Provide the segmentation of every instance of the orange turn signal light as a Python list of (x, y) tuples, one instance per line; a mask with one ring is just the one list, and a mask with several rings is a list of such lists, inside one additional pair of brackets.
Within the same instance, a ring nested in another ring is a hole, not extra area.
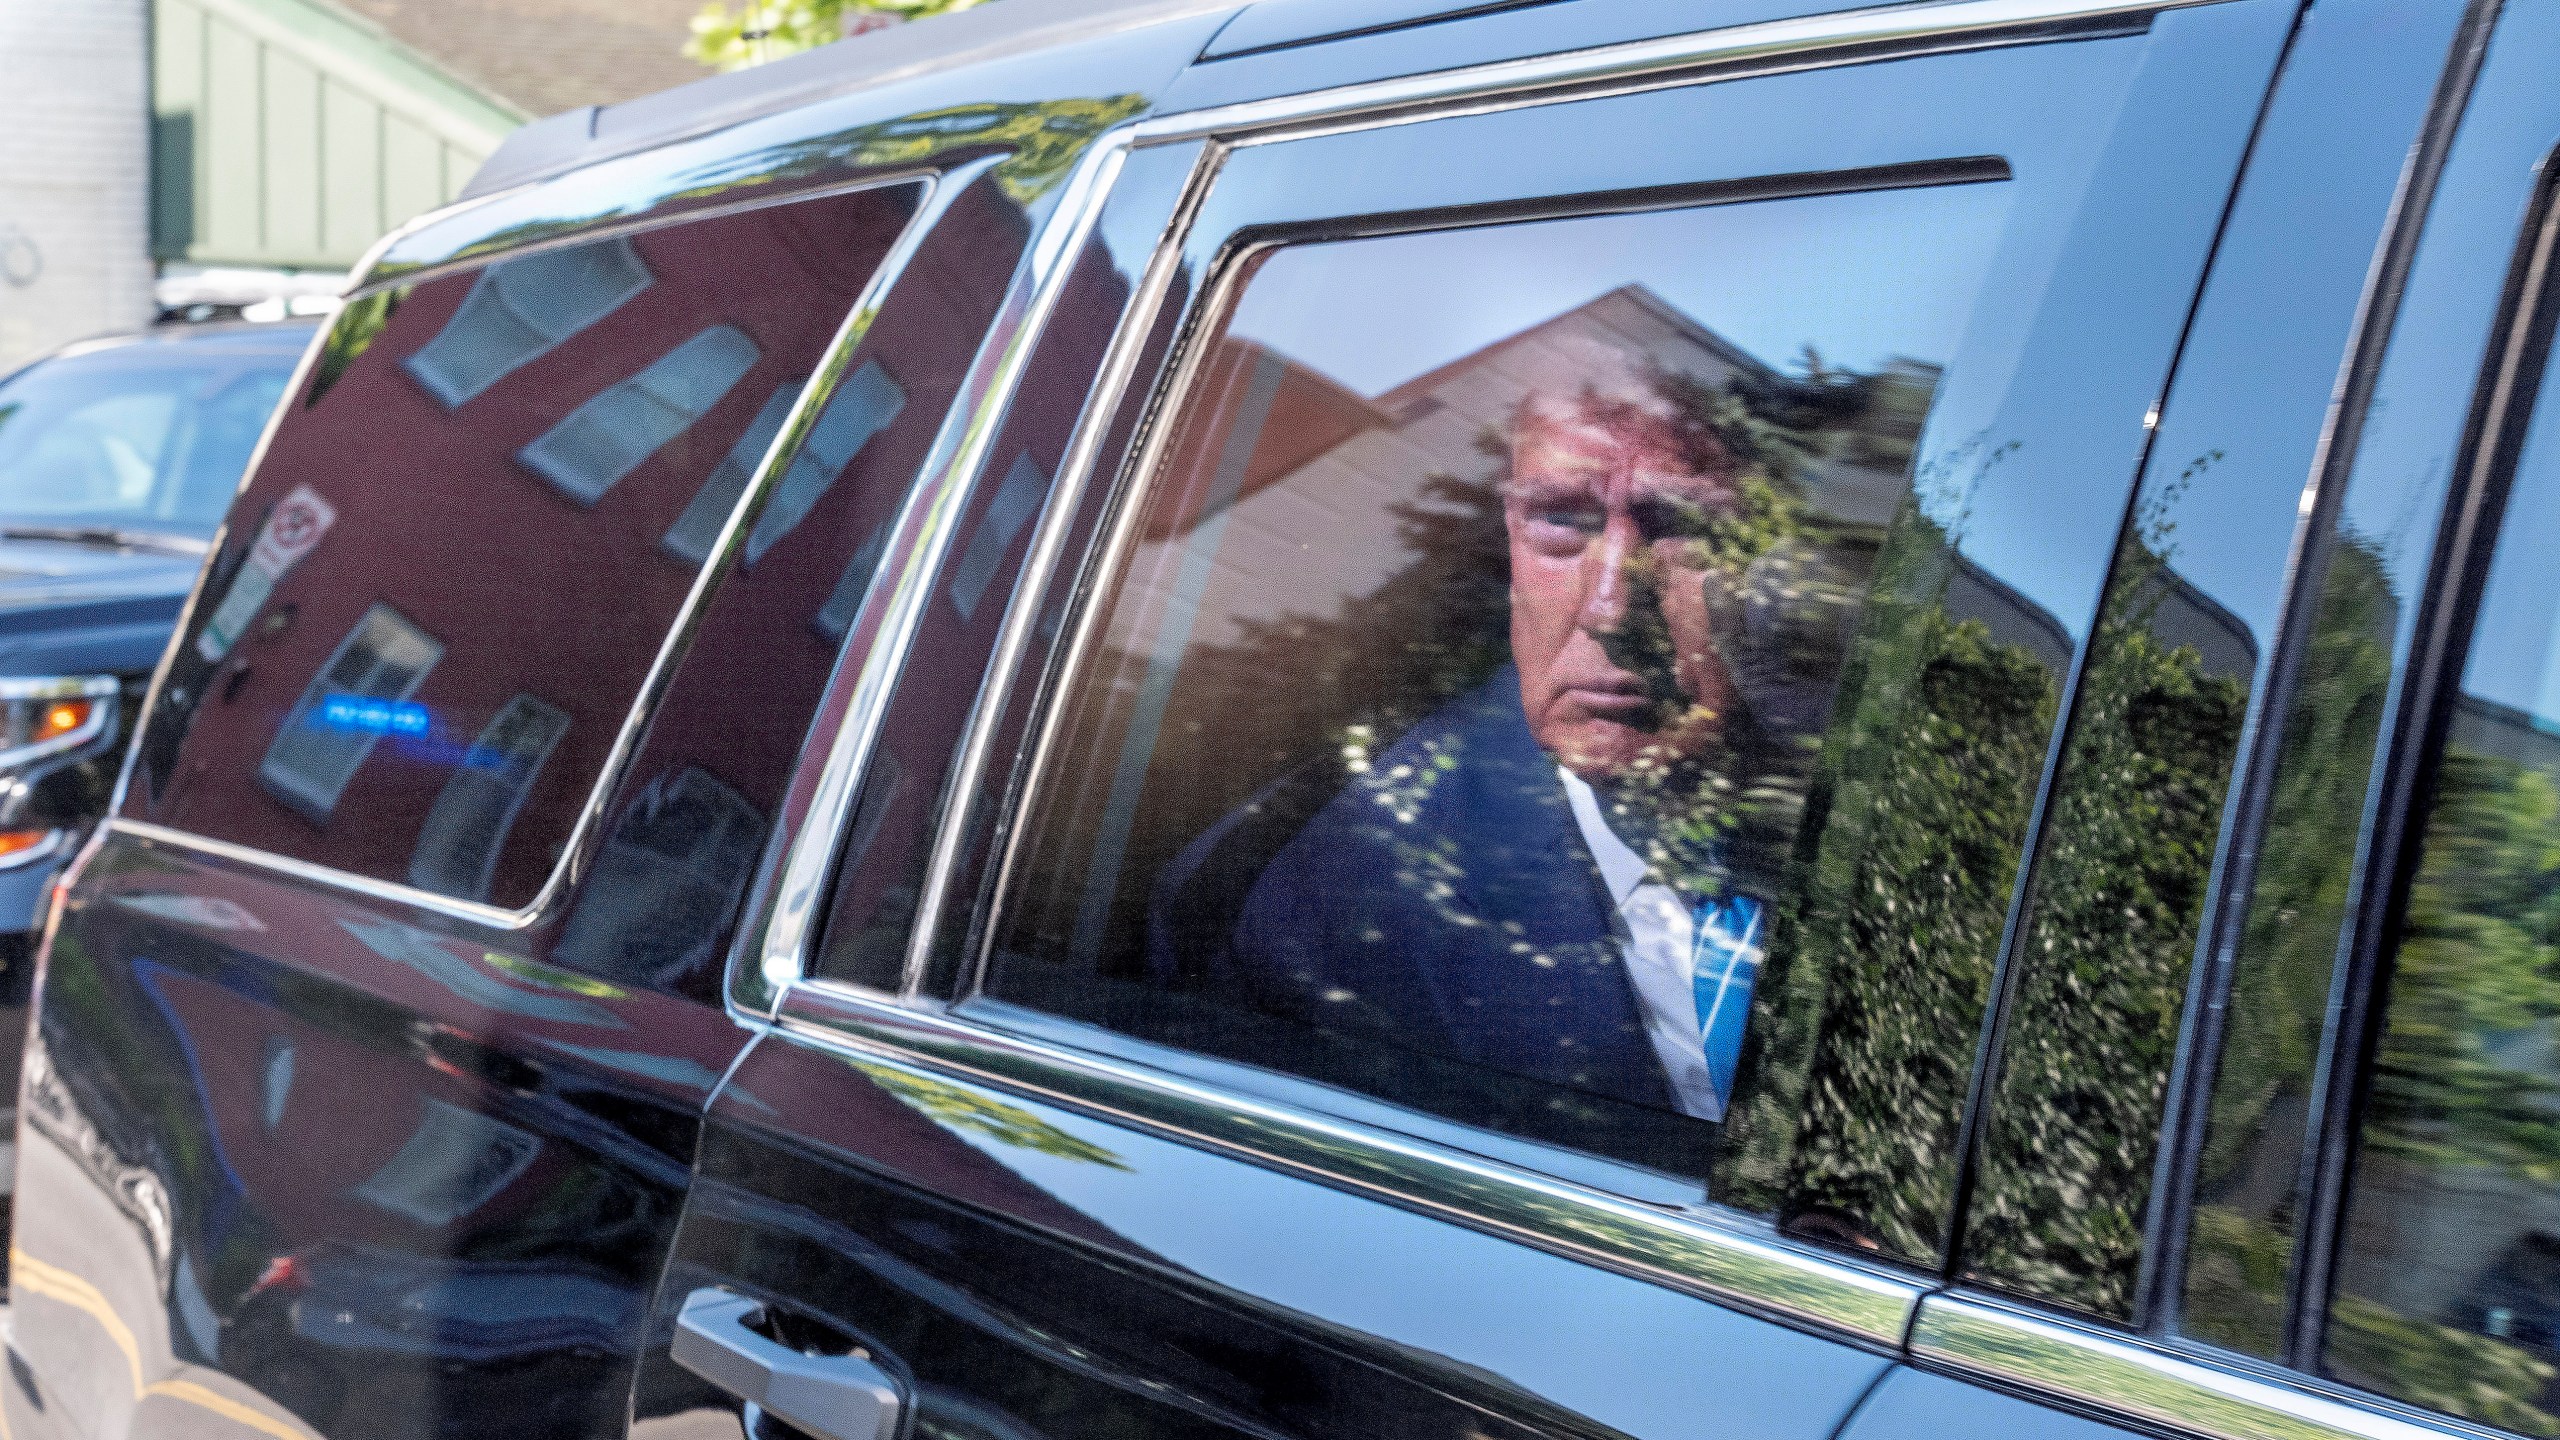
[(93, 711), (94, 702), (88, 699), (67, 699), (46, 703), (38, 712), (29, 738), (30, 742), (40, 742), (73, 733), (87, 723)]
[(0, 831), (0, 858), (23, 853), (44, 844), (53, 833), (50, 829)]

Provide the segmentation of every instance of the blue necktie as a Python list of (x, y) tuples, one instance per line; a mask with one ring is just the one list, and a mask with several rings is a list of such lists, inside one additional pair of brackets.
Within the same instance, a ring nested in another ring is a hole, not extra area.
[(1719, 1120), (1729, 1103), (1751, 1007), (1751, 993), (1758, 974), (1762, 907), (1759, 901), (1738, 894), (1698, 903), (1693, 912), (1693, 993), (1708, 1073), (1715, 1094)]

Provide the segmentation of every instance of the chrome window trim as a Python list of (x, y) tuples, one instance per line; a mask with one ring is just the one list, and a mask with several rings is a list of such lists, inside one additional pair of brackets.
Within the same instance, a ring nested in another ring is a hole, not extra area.
[(1135, 123), (1139, 145), (1212, 137), (1248, 144), (1648, 89), (2036, 42), (2116, 20), (2134, 27), (2165, 11), (2222, 3), (2228, 0), (1923, 0), (1776, 20), (1399, 77), (1149, 118)]
[(1963, 1291), (1941, 1291), (1921, 1299), (1907, 1349), (1915, 1364), (2111, 1420), (2123, 1420), (2223, 1440), (2509, 1440), (2507, 1433), (2407, 1407), (2304, 1374), (2215, 1352), (2178, 1348)]
[[(476, 270), (532, 254), (734, 216), (767, 208), (835, 197), (920, 180), (930, 183), (937, 174), (957, 173), (910, 165), (818, 186), (747, 195), (731, 201), (689, 209), (600, 221), (510, 244), (496, 245), (401, 269), (381, 269), (392, 246), (388, 240), (353, 268), (343, 298), (350, 300)], [(516, 193), (512, 190), (493, 193), (423, 216), (394, 236), (404, 235)], [(988, 156), (963, 166), (974, 174), (1008, 157)], [(930, 202), (929, 195), (919, 206), (919, 217)]]
[[(895, 172), (824, 192), (833, 195), (921, 184), (915, 211), (865, 283), (835, 331), (677, 608), (563, 845), (561, 855), (532, 899), (519, 908), (472, 901), (124, 816), (121, 812), (141, 746), (128, 751), (105, 829), (168, 847), (289, 874), (308, 883), (459, 918), (504, 931), (522, 931), (545, 920), (580, 877), (605, 807), (626, 776), (653, 714), (702, 621), (710, 594), (731, 572), (750, 529), (896, 286), (954, 200), (1005, 157), (994, 154), (944, 173), (928, 169)], [(185, 605), (147, 693), (138, 724), (149, 725), (178, 645), (184, 639), (228, 529), (228, 519)], [(243, 475), (243, 491), (261, 467), (283, 414), (290, 409), (333, 328), (324, 325), (305, 355)], [(420, 223), (486, 202), (485, 198), (427, 216), (378, 243), (377, 253)]]
[(800, 826), (784, 857), (752, 966), (734, 967), (727, 990), (732, 1007), (754, 1015), (771, 1015), (782, 991), (802, 975), (833, 876), (834, 860), (904, 665), (978, 478), (1028, 363), (1129, 151), (1130, 126), (1100, 137), (1073, 169), (1055, 208), (1036, 232), (926, 458), (904, 504), (852, 631), (872, 636)]
[(1134, 1062), (1040, 1041), (833, 982), (800, 981), (786, 994), (774, 1025), (799, 1041), (959, 1075), (1156, 1132), (1672, 1288), (1890, 1352), (1899, 1348), (1920, 1298), (1935, 1282), (1801, 1247), (1750, 1217), (1702, 1206), (1685, 1210), (1643, 1203), (1411, 1137), (1203, 1084)]
[[(1013, 679), (1037, 629), (1037, 599), (1046, 592), (1064, 558), (1070, 522), (1083, 501), (1113, 416), (1126, 403), (1140, 357), (1176, 278), (1185, 241), (1221, 170), (1230, 147), (1212, 141), (1202, 145), (1161, 239), (1128, 303), (1064, 453), (1003, 618), (982, 689), (965, 726), (953, 767), (952, 794), (972, 794), (987, 782), (996, 718), (1010, 701)], [(955, 807), (940, 817), (924, 875), (904, 966), (903, 996), (919, 997), (959, 865), (965, 808)], [(1201, 347), (1185, 345), (1176, 351), (1160, 393), (1177, 398), (1187, 392), (1202, 361)], [(1151, 474), (1169, 441), (1169, 426), (1151, 425), (1141, 433), (1130, 474)], [(1135, 506), (1127, 506), (1098, 543), (1105, 554), (1126, 550), (1121, 533), (1135, 526)], [(1081, 650), (1095, 617), (1077, 616), (1064, 651)], [(807, 974), (805, 949), (787, 970), (768, 951), (768, 965), (794, 982)], [(1028, 737), (1035, 749), (1046, 749), (1055, 714), (1038, 719)], [(1010, 869), (1013, 827), (1008, 815), (998, 867)], [(1212, 289), (1230, 288), (1241, 267), (1230, 264)], [(1203, 290), (1201, 307), (1224, 304), (1224, 294)]]

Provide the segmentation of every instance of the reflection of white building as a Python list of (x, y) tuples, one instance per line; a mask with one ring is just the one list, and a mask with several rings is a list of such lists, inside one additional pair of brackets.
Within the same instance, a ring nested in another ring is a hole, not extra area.
[(248, 303), (323, 309), (349, 267), (386, 230), (454, 198), (500, 140), (527, 117), (628, 99), (704, 75), (681, 51), (700, 0), (85, 0), (0, 0), (0, 372), (70, 340), (145, 326), (158, 313), (224, 313)]

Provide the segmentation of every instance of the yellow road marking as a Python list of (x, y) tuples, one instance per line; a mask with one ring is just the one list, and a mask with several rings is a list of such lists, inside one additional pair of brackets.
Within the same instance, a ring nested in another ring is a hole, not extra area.
[[(193, 1381), (173, 1379), (144, 1384), (138, 1344), (130, 1330), (98, 1289), (79, 1275), (41, 1261), (14, 1247), (10, 1251), (13, 1287), (67, 1304), (94, 1318), (124, 1357), (130, 1371), (135, 1403), (158, 1395), (190, 1405), (281, 1440), (309, 1440), (309, 1431), (285, 1423)], [(10, 1440), (4, 1412), (0, 1412), (0, 1440)]]

